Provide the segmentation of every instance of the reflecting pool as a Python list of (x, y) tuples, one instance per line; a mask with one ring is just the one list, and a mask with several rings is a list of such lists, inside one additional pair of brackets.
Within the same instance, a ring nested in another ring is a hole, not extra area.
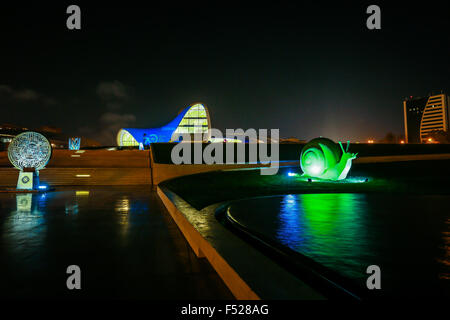
[[(232, 298), (231, 294), (205, 259), (197, 259), (156, 194), (147, 187), (122, 187), (60, 188), (53, 192), (38, 194), (0, 193), (0, 293), (1, 298), (135, 298), (143, 299)], [(81, 270), (81, 290), (68, 290), (66, 284), (68, 276), (66, 270), (69, 265), (78, 265)]]
[(368, 275), (365, 271), (369, 265), (378, 265), (381, 269), (382, 295), (397, 297), (410, 296), (449, 296), (450, 272), (450, 197), (446, 195), (379, 195), (353, 194), (289, 194), (281, 196), (256, 198), (234, 202), (230, 207), (230, 215), (251, 231), (258, 232), (284, 246), (310, 258), (365, 288)]

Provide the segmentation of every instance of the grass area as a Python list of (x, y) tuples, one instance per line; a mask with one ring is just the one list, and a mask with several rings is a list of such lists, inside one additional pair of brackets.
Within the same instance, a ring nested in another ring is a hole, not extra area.
[[(300, 168), (280, 168), (278, 175), (268, 176), (260, 175), (260, 170), (219, 171), (182, 177), (165, 182), (161, 184), (179, 195), (194, 207), (199, 210), (209, 205), (223, 201), (240, 199), (257, 196), (264, 196), (291, 193), (377, 193), (450, 194), (450, 160), (436, 160), (434, 161), (412, 161), (392, 163), (366, 164), (355, 164), (352, 169), (347, 180), (341, 182), (319, 181), (308, 182), (302, 177)], [(288, 172), (297, 173), (299, 176), (289, 176)], [(368, 182), (361, 182), (368, 178)]]

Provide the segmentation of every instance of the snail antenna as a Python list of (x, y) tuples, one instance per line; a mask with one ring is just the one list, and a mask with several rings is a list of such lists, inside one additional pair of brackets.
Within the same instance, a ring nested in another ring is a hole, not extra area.
[(339, 144), (343, 153), (345, 153), (345, 151), (341, 142), (342, 141), (338, 141)]
[(348, 152), (350, 144), (350, 142), (348, 139), (347, 144), (346, 152)]

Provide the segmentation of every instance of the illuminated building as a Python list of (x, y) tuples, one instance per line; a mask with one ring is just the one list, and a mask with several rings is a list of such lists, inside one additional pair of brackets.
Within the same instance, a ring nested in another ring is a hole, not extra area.
[(424, 143), (428, 141), (428, 135), (434, 131), (448, 131), (448, 119), (449, 121), (448, 107), (449, 97), (445, 94), (440, 94), (416, 98), (411, 97), (403, 101), (405, 136), (406, 143)]
[[(124, 128), (120, 129), (117, 135), (117, 144), (120, 146), (137, 146), (141, 143), (145, 144), (146, 140), (151, 143), (160, 142), (170, 142), (172, 138), (173, 134), (179, 133), (181, 134), (210, 133), (210, 118), (208, 110), (202, 103), (198, 103), (187, 107), (178, 114), (176, 118), (166, 125), (162, 127), (158, 128), (141, 129), (137, 128)], [(207, 140), (209, 140), (209, 134)]]

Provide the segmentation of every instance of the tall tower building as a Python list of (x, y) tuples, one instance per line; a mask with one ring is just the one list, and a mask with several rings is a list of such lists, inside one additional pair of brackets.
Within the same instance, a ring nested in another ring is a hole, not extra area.
[(426, 142), (428, 135), (434, 131), (443, 131), (447, 132), (449, 127), (449, 114), (448, 109), (449, 97), (445, 94), (439, 94), (426, 97), (410, 98), (403, 101), (404, 117), (405, 137), (406, 143), (422, 143)]

